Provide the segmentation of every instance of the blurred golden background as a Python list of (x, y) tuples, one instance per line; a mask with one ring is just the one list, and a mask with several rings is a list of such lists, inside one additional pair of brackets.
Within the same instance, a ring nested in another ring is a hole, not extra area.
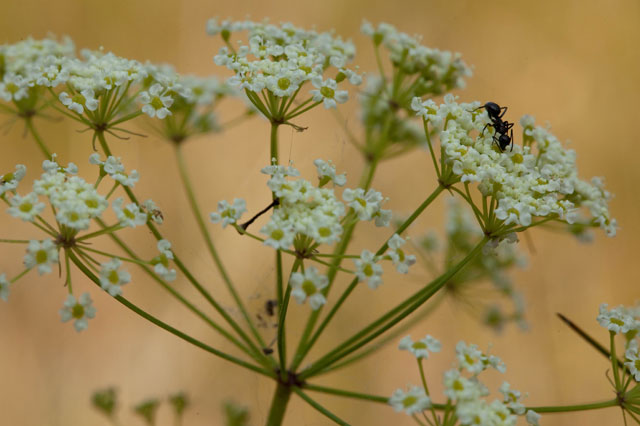
[[(595, 321), (599, 303), (632, 304), (640, 295), (636, 261), (640, 248), (639, 150), (632, 124), (640, 123), (640, 48), (640, 4), (636, 1), (432, 1), (326, 0), (321, 2), (251, 1), (235, 2), (203, 1), (115, 0), (104, 2), (78, 0), (3, 0), (0, 43), (13, 43), (29, 35), (40, 38), (50, 33), (72, 36), (78, 48), (103, 48), (123, 57), (174, 64), (180, 73), (229, 75), (211, 60), (221, 43), (205, 35), (205, 21), (210, 17), (287, 21), (301, 27), (334, 28), (342, 36), (352, 38), (360, 50), (356, 61), (364, 71), (375, 71), (370, 42), (358, 33), (362, 19), (395, 24), (402, 32), (423, 34), (426, 46), (461, 52), (465, 61), (476, 67), (466, 90), (457, 92), (463, 101), (490, 100), (508, 106), (511, 121), (528, 112), (540, 123), (551, 122), (555, 134), (577, 151), (581, 177), (606, 176), (607, 187), (616, 195), (610, 207), (621, 228), (612, 240), (597, 231), (594, 243), (582, 245), (569, 236), (540, 231), (531, 232), (536, 254), (521, 246), (530, 258), (528, 267), (512, 275), (526, 298), (530, 330), (524, 333), (511, 326), (497, 335), (452, 304), (445, 304), (411, 333), (416, 338), (427, 333), (443, 340), (443, 352), (429, 359), (427, 371), (436, 395), (441, 391), (441, 373), (450, 366), (456, 341), (472, 341), (500, 356), (508, 366), (504, 380), (529, 394), (526, 405), (554, 405), (600, 401), (614, 397), (605, 375), (609, 364), (556, 318), (556, 312), (564, 313), (606, 345), (608, 335)], [(8, 305), (0, 302), (0, 425), (104, 425), (107, 421), (89, 405), (92, 391), (112, 385), (120, 390), (122, 425), (143, 424), (127, 408), (149, 397), (163, 397), (182, 389), (192, 397), (192, 407), (187, 411), (185, 426), (222, 425), (221, 401), (232, 400), (250, 407), (253, 425), (264, 424), (274, 384), (216, 358), (141, 320), (77, 274), (74, 286), (91, 292), (99, 313), (81, 335), (58, 319), (65, 292), (55, 273), (41, 278), (32, 273), (13, 287)], [(243, 196), (252, 212), (271, 199), (259, 170), (268, 161), (268, 125), (261, 119), (254, 119), (223, 134), (205, 136), (190, 142), (185, 150), (203, 212), (214, 211), (217, 200)], [(112, 142), (112, 149), (123, 158), (128, 169), (138, 169), (142, 176), (135, 193), (158, 202), (166, 218), (162, 228), (177, 252), (226, 306), (232, 306), (198, 233), (180, 185), (171, 146), (152, 137)], [(301, 118), (309, 129), (303, 133), (280, 129), (282, 159), (292, 158), (307, 178), (315, 176), (312, 159), (330, 158), (355, 181), (364, 164), (329, 113), (319, 108)], [(233, 277), (255, 310), (271, 287), (274, 273), (272, 251), (217, 225), (209, 227)], [(355, 367), (320, 378), (319, 384), (383, 395), (420, 380), (414, 364), (393, 344)], [(409, 213), (435, 186), (427, 154), (416, 152), (382, 164), (372, 186), (390, 198), (386, 208)], [(338, 343), (375, 314), (421, 283), (388, 272), (383, 286), (374, 293), (359, 291), (333, 323), (309, 359)], [(133, 273), (133, 282), (124, 288), (125, 296), (164, 320), (219, 348), (231, 350), (230, 346), (141, 275)], [(353, 425), (412, 425), (412, 420), (386, 406), (313, 393), (313, 397)], [(91, 143), (74, 123), (38, 122), (42, 135), (64, 162), (74, 161), (86, 177)], [(29, 167), (27, 185), (39, 174), (40, 154), (19, 123), (0, 137), (0, 171), (22, 162)], [(623, 425), (620, 411), (613, 408), (591, 412), (542, 416), (543, 425)], [(294, 396), (284, 423), (309, 426), (330, 424), (328, 420)], [(22, 252), (2, 244), (0, 248), (0, 271), (12, 276), (21, 271)], [(37, 237), (33, 231), (7, 215), (0, 216), (0, 236), (7, 238)], [(410, 231), (415, 235), (426, 229), (442, 227), (443, 199)], [(352, 247), (372, 246), (387, 234), (362, 226)], [(130, 232), (136, 247), (151, 255), (156, 247), (145, 230)], [(293, 306), (289, 319), (294, 325), (306, 318), (307, 306)], [(356, 126), (354, 94), (343, 111)], [(159, 425), (173, 424), (166, 404), (159, 412)], [(495, 391), (504, 377), (495, 374), (489, 384)], [(233, 102), (228, 102), (222, 117), (233, 117)], [(196, 298), (184, 281), (174, 284)]]

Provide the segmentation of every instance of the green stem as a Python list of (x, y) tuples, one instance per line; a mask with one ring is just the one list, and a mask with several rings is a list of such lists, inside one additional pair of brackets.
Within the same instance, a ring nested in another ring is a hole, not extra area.
[(93, 232), (88, 234), (86, 234), (76, 239), (76, 241), (81, 241), (102, 235), (108, 233), (112, 233), (116, 231), (125, 228), (122, 226), (118, 223), (119, 224), (112, 225), (98, 231)]
[(338, 389), (331, 388), (317, 385), (305, 384), (304, 388), (308, 390), (320, 392), (340, 396), (364, 400), (380, 403), (387, 404), (389, 399), (388, 397), (372, 395), (363, 393), (354, 392)]
[[(296, 370), (319, 336), (321, 331), (324, 329), (337, 309), (335, 305), (323, 322), (310, 341), (309, 340), (319, 316), (322, 311), (322, 307), (311, 313), (308, 320), (297, 348), (291, 367), (292, 371)], [(326, 298), (331, 288), (343, 258), (342, 257), (346, 251), (357, 222), (355, 220), (352, 225), (346, 227), (341, 238), (339, 245), (335, 248), (333, 253), (334, 259), (328, 271), (327, 275), (329, 283), (323, 292)], [(369, 188), (376, 170), (378, 163), (377, 161), (367, 162), (367, 166), (362, 175), (360, 185), (365, 190)], [(352, 281), (352, 284), (343, 294), (340, 300), (343, 301), (351, 292), (355, 286)], [(357, 279), (353, 280), (357, 285)], [(353, 213), (349, 212), (348, 216)]]
[[(354, 278), (351, 283), (343, 293), (316, 331), (308, 344), (305, 339), (303, 344), (304, 334), (299, 347), (300, 355), (294, 361), (293, 369), (297, 368), (318, 338), (341, 306), (357, 285), (358, 279)], [(400, 234), (406, 230), (438, 196), (445, 188), (439, 185), (430, 195), (396, 231), (397, 234)], [(388, 248), (388, 239), (376, 253), (376, 257), (380, 255)], [(336, 254), (343, 254), (346, 249), (346, 243), (343, 251)], [(335, 277), (335, 273), (333, 276), (329, 275), (330, 282), (331, 284), (331, 278)]]
[(292, 389), (291, 386), (284, 385), (283, 383), (277, 382), (277, 386), (272, 401), (270, 410), (268, 416), (266, 426), (281, 426), (291, 394)]
[(32, 269), (26, 269), (9, 281), (12, 284), (19, 280), (21, 278), (28, 273)]
[[(277, 334), (277, 345), (279, 354), (280, 366), (280, 373), (282, 380), (285, 380), (287, 375), (286, 366), (286, 330), (285, 323), (291, 291), (291, 286), (287, 285), (282, 304), (279, 305), (279, 314)], [(300, 259), (296, 259), (292, 267), (291, 274), (297, 271), (302, 262)]]
[(610, 330), (610, 348), (611, 352), (610, 361), (611, 361), (616, 389), (617, 391), (621, 390), (621, 382), (620, 378), (618, 361), (616, 353), (615, 338), (616, 332)]
[[(266, 376), (271, 377), (275, 376), (273, 372), (259, 367), (218, 350), (174, 328), (151, 315), (121, 296), (116, 296), (115, 299), (132, 311), (152, 323), (182, 339), (221, 358)], [(97, 285), (100, 286), (100, 280), (91, 270), (84, 265), (71, 250), (69, 256), (72, 262), (89, 278)]]
[(287, 115), (284, 120), (287, 121), (291, 120), (291, 119), (301, 115), (302, 114), (314, 108), (322, 103), (322, 101), (318, 101), (303, 109), (299, 110), (296, 113), (292, 112)]
[(351, 337), (324, 356), (319, 361), (313, 363), (312, 367), (302, 372), (298, 377), (302, 380), (311, 377), (337, 361), (343, 358), (366, 344), (380, 335), (413, 312), (445, 285), (448, 281), (479, 253), (488, 240), (485, 236), (464, 259), (445, 273), (425, 287)]
[(27, 244), (31, 241), (27, 240), (22, 240), (4, 239), (0, 239), (0, 243), (8, 243), (23, 244)]
[[(260, 359), (256, 359), (254, 354), (250, 349), (245, 346), (232, 335), (215, 322), (185, 298), (171, 286), (169, 285), (146, 265), (142, 265), (143, 261), (137, 256), (135, 252), (126, 245), (118, 236), (111, 234), (110, 236), (119, 247), (120, 247), (133, 259), (140, 263), (140, 267), (155, 281), (167, 291), (187, 308), (203, 320), (246, 354), (260, 362)], [(97, 220), (101, 227), (106, 225), (100, 219)]]
[(279, 163), (278, 154), (278, 131), (279, 123), (271, 122), (270, 139), (270, 156), (268, 164), (271, 165), (274, 158), (277, 164)]
[(215, 247), (204, 220), (194, 192), (192, 183), (189, 177), (185, 160), (182, 152), (181, 145), (175, 144), (175, 151), (180, 174), (191, 209), (195, 217), (199, 229), (205, 241), (208, 250), (221, 276), (245, 320), (249, 326), (250, 330), (261, 347), (266, 347), (262, 338), (250, 317), (247, 310), (237, 292), (227, 272)]
[(31, 133), (39, 148), (43, 154), (47, 159), (51, 159), (52, 155), (37, 132), (34, 126), (33, 127), (32, 117), (25, 117), (25, 121), (27, 128)]
[(294, 387), (293, 390), (297, 395), (322, 414), (330, 419), (335, 423), (342, 426), (349, 426), (349, 424), (335, 415), (307, 395), (300, 389)]
[[(532, 410), (539, 413), (554, 413), (591, 410), (612, 407), (620, 404), (616, 399), (596, 403), (564, 406), (555, 406), (527, 407), (527, 410)], [(374, 395), (363, 393), (347, 391), (328, 387), (309, 384), (305, 384), (304, 388), (311, 391), (315, 391), (344, 397), (370, 401), (373, 402), (387, 404), (389, 399), (388, 397)], [(433, 408), (437, 410), (443, 410), (447, 409), (448, 404), (440, 404), (434, 403)]]
[(532, 410), (538, 413), (556, 413), (565, 412), (582, 411), (605, 408), (611, 407), (619, 405), (619, 401), (615, 399), (595, 403), (574, 405), (562, 406), (553, 406), (527, 407), (527, 410)]
[(326, 370), (327, 372), (336, 370), (344, 367), (371, 355), (395, 339), (400, 335), (405, 333), (416, 324), (432, 313), (435, 308), (445, 299), (446, 293), (438, 293), (438, 295), (420, 312), (407, 321), (374, 344), (369, 347), (338, 363)]
[(116, 258), (122, 261), (126, 262), (133, 263), (139, 266), (145, 266), (150, 265), (150, 262), (126, 257), (113, 254), (82, 245), (79, 245), (75, 247), (81, 251), (87, 251), (91, 252), (107, 257), (112, 258)]
[[(177, 254), (174, 252), (174, 257), (173, 262), (184, 275), (187, 279), (198, 291), (225, 320), (251, 349), (255, 356), (259, 359), (263, 365), (268, 366), (270, 363), (275, 365), (275, 361), (272, 357), (268, 358), (262, 352), (236, 322), (216, 300), (211, 295), (190, 272), (182, 262)], [(105, 138), (103, 132), (96, 132), (100, 143), (106, 155), (112, 155)], [(146, 225), (158, 241), (164, 239), (162, 235), (153, 223), (149, 221)], [(130, 188), (125, 186), (124, 189), (131, 201), (139, 205), (140, 204)]]

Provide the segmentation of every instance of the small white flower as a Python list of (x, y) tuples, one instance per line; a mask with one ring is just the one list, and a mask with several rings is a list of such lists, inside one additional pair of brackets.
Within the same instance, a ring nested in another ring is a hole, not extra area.
[(167, 240), (162, 240), (158, 241), (157, 246), (160, 254), (153, 259), (152, 258), (151, 264), (154, 265), (154, 271), (166, 281), (169, 282), (175, 280), (177, 275), (175, 269), (169, 269), (169, 260), (173, 260), (174, 256), (171, 250), (171, 243)]
[(288, 249), (293, 243), (295, 236), (295, 232), (292, 232), (290, 225), (284, 221), (278, 220), (273, 220), (277, 218), (275, 216), (259, 231), (267, 236), (267, 238), (264, 242), (265, 245), (273, 247), (275, 249)]
[(542, 416), (532, 410), (528, 410), (525, 417), (528, 424), (534, 426), (539, 426), (539, 420)]
[(343, 198), (347, 203), (357, 213), (359, 220), (372, 220), (374, 216), (380, 209), (380, 207), (384, 199), (381, 193), (372, 189), (370, 189), (365, 193), (363, 188), (352, 189), (348, 188), (343, 191)]
[(272, 160), (272, 165), (266, 166), (261, 169), (261, 173), (273, 176), (278, 175), (294, 177), (300, 176), (300, 172), (294, 167), (292, 162), (287, 166), (277, 164), (277, 161), (274, 157)]
[(629, 370), (632, 376), (633, 375), (636, 382), (640, 382), (640, 358), (637, 347), (633, 347), (626, 350), (625, 357), (626, 360), (624, 364)]
[(37, 266), (38, 272), (41, 275), (52, 272), (51, 265), (58, 263), (58, 249), (52, 240), (45, 240), (41, 242), (35, 240), (31, 240), (28, 245), (27, 249), (27, 253), (24, 258), (24, 263), (27, 268), (30, 269)]
[(63, 105), (67, 106), (71, 110), (79, 114), (83, 114), (85, 108), (89, 111), (95, 111), (98, 107), (99, 104), (92, 89), (85, 89), (76, 94), (71, 97), (65, 92), (63, 92), (59, 95), (59, 99)]
[(237, 223), (243, 213), (247, 211), (246, 207), (246, 203), (244, 199), (234, 198), (232, 205), (225, 200), (218, 201), (218, 211), (210, 213), (210, 219), (213, 224), (222, 221), (222, 228), (226, 227), (228, 224)]
[(383, 209), (379, 209), (378, 211), (373, 214), (374, 222), (377, 227), (385, 227), (389, 226), (390, 223), (393, 216), (393, 214), (391, 210)]
[(123, 208), (122, 206), (124, 201), (121, 197), (113, 201), (112, 206), (121, 225), (134, 228), (146, 224), (148, 218), (147, 213), (143, 212), (137, 204), (131, 203)]
[(37, 194), (33, 192), (23, 197), (16, 194), (10, 200), (11, 207), (7, 210), (9, 214), (24, 221), (33, 222), (36, 216), (42, 212), (46, 206), (44, 203), (40, 202)]
[(144, 201), (142, 206), (147, 213), (149, 218), (155, 222), (159, 224), (163, 223), (164, 219), (163, 215), (154, 201), (150, 199)]
[(338, 103), (345, 103), (348, 99), (348, 92), (344, 90), (337, 90), (337, 84), (335, 80), (329, 79), (323, 82), (322, 77), (318, 76), (311, 79), (312, 83), (318, 90), (311, 90), (310, 92), (313, 97), (313, 101), (318, 102), (322, 101), (325, 109), (336, 108)]
[(326, 303), (326, 300), (321, 291), (328, 285), (328, 278), (325, 276), (318, 273), (317, 269), (313, 267), (309, 267), (302, 273), (295, 273), (291, 274), (290, 282), (289, 282), (292, 288), (291, 295), (295, 298), (297, 302), (301, 304), (305, 302), (308, 298), (311, 309), (316, 310)]
[(615, 333), (626, 333), (631, 330), (639, 328), (640, 322), (636, 320), (626, 312), (623, 306), (621, 306), (608, 310), (608, 304), (604, 303), (600, 305), (599, 312), (597, 319), (600, 325)]
[(411, 415), (422, 412), (429, 408), (431, 405), (431, 400), (426, 394), (423, 388), (413, 386), (407, 393), (401, 389), (397, 389), (389, 400), (389, 404), (398, 412), (403, 411), (407, 414)]
[[(59, 223), (77, 230), (83, 230), (89, 227), (91, 218), (89, 208), (86, 203), (79, 199), (80, 198), (70, 198), (60, 202), (52, 201), (52, 202), (58, 209), (56, 219)], [(77, 197), (77, 193), (73, 195)]]
[(121, 286), (131, 282), (131, 275), (125, 270), (119, 270), (122, 264), (121, 259), (113, 258), (112, 260), (103, 264), (100, 274), (100, 283), (102, 288), (114, 297), (122, 294)]
[(465, 377), (461, 376), (460, 371), (456, 369), (445, 371), (444, 376), (444, 384), (445, 388), (444, 393), (447, 397), (456, 400), (463, 400), (476, 399), (486, 393), (486, 389), (477, 381), (468, 379)]
[(151, 118), (156, 117), (163, 120), (166, 116), (171, 115), (171, 111), (169, 109), (173, 103), (172, 96), (166, 95), (167, 89), (163, 88), (162, 85), (156, 83), (147, 91), (140, 93), (139, 97), (140, 101), (144, 104), (141, 111), (145, 113)]
[(484, 370), (485, 366), (483, 362), (483, 354), (475, 344), (467, 345), (464, 341), (460, 341), (456, 346), (456, 354), (460, 367), (465, 369), (472, 374), (478, 374)]
[(335, 185), (342, 186), (346, 185), (346, 174), (336, 175), (336, 169), (331, 160), (326, 162), (321, 159), (317, 159), (313, 162), (317, 169), (318, 176), (320, 180), (320, 186), (322, 186), (330, 181), (333, 181)]
[(407, 350), (411, 352), (416, 358), (421, 359), (419, 358), (427, 359), (429, 355), (429, 352), (439, 352), (441, 349), (441, 343), (436, 339), (429, 335), (422, 339), (415, 342), (414, 343), (409, 335), (400, 340), (399, 349), (403, 350)]
[(10, 290), (10, 282), (6, 279), (6, 274), (2, 273), (4, 274), (0, 274), (0, 299), (4, 300), (5, 302), (8, 301), (9, 294)]
[(63, 308), (58, 312), (60, 313), (62, 322), (66, 322), (70, 320), (74, 320), (74, 328), (79, 332), (88, 328), (88, 319), (95, 318), (96, 309), (92, 306), (92, 302), (89, 293), (84, 293), (77, 299), (71, 294), (69, 295), (64, 303)]
[(522, 396), (520, 391), (515, 390), (511, 389), (511, 387), (509, 383), (505, 381), (500, 387), (499, 390), (504, 396), (503, 402), (508, 406), (511, 411), (518, 415), (524, 414), (526, 409), (524, 405), (520, 401)]
[(359, 259), (355, 259), (354, 262), (357, 268), (356, 275), (360, 281), (365, 281), (371, 289), (376, 289), (382, 282), (381, 276), (383, 272), (382, 266), (376, 263), (378, 259), (373, 253), (367, 250), (363, 250)]
[(498, 357), (494, 355), (483, 355), (482, 362), (484, 363), (485, 367), (486, 368), (491, 367), (501, 373), (505, 373), (506, 371), (506, 364)]
[(137, 183), (139, 179), (139, 174), (136, 170), (132, 170), (129, 174), (126, 173), (125, 168), (119, 157), (109, 156), (106, 161), (102, 161), (98, 153), (90, 154), (89, 163), (101, 166), (101, 176), (105, 173), (124, 186), (130, 187), (134, 187), (135, 183)]
[(16, 189), (19, 183), (26, 174), (26, 167), (23, 165), (16, 165), (16, 171), (8, 173), (0, 177), (0, 196), (8, 191), (12, 191)]
[(4, 79), (0, 81), (0, 98), (8, 102), (13, 100), (18, 101), (28, 96), (28, 88), (34, 84), (18, 74), (4, 75)]
[(429, 99), (425, 101), (418, 97), (413, 97), (411, 105), (412, 110), (414, 110), (418, 116), (422, 116), (424, 120), (431, 122), (434, 126), (438, 127), (440, 125), (441, 119), (438, 115), (438, 106), (433, 100)]
[(389, 250), (385, 253), (393, 262), (396, 267), (397, 271), (404, 274), (408, 273), (409, 267), (416, 262), (416, 257), (413, 255), (406, 255), (401, 248), (405, 243), (405, 240), (401, 238), (398, 234), (394, 234), (388, 241)]

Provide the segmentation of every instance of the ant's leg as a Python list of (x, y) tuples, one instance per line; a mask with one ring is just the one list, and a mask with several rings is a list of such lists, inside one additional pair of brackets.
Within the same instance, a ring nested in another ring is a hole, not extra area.
[(511, 142), (511, 147), (510, 152), (514, 151), (513, 150), (514, 141), (513, 134), (513, 130), (512, 128), (510, 132)]
[(491, 123), (487, 123), (484, 127), (481, 133), (481, 136), (483, 136), (484, 132), (486, 129), (490, 124)]
[(494, 134), (493, 138), (492, 139), (492, 146), (494, 142), (498, 148), (500, 152), (503, 152), (502, 148), (500, 146), (499, 141)]
[(503, 117), (507, 110), (507, 107), (506, 106), (499, 109), (503, 112), (497, 117), (501, 118)]

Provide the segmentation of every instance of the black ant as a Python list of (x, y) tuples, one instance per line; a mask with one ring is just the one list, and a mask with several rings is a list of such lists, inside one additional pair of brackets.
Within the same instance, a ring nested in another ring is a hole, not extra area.
[(499, 148), (501, 152), (504, 152), (509, 145), (513, 151), (513, 132), (512, 128), (514, 124), (507, 121), (503, 121), (502, 118), (507, 111), (507, 107), (501, 107), (497, 104), (493, 102), (488, 102), (476, 109), (484, 108), (486, 110), (491, 122), (486, 124), (481, 134), (483, 134), (487, 127), (490, 125), (494, 128), (493, 142), (495, 142)]

